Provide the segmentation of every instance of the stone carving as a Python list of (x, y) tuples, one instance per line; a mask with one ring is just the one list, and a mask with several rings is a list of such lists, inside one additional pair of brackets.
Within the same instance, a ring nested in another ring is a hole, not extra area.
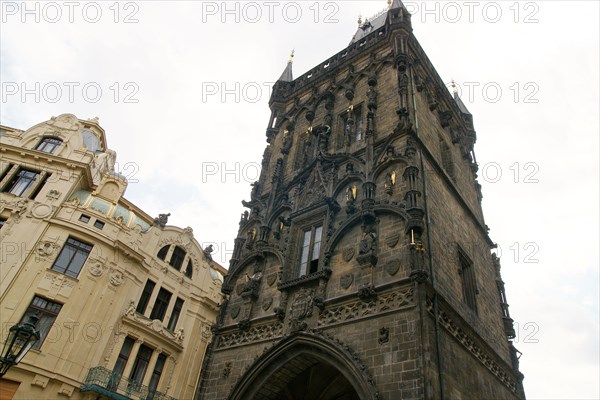
[(119, 286), (122, 284), (124, 280), (124, 276), (122, 272), (117, 270), (115, 270), (111, 272), (110, 277), (110, 283), (114, 286)]
[(201, 334), (202, 332), (202, 338), (206, 340), (210, 338), (211, 336), (211, 332), (210, 325), (203, 323), (202, 325), (202, 329)]
[(351, 261), (354, 256), (355, 252), (355, 250), (353, 247), (349, 247), (345, 249), (344, 248), (342, 256), (343, 254), (343, 258), (346, 263), (347, 262)]
[(318, 326), (326, 326), (349, 320), (379, 313), (385, 311), (402, 309), (414, 306), (414, 302), (413, 295), (414, 291), (412, 286), (391, 292), (379, 295), (376, 300), (371, 302), (357, 301), (351, 302), (335, 307), (329, 307), (319, 313), (318, 322)]
[(258, 298), (259, 294), (260, 284), (262, 280), (263, 274), (257, 266), (255, 269), (254, 273), (251, 277), (246, 274), (246, 278), (247, 280), (243, 287), (240, 295), (243, 297), (251, 297), (255, 299)]
[(230, 376), (231, 372), (232, 364), (231, 362), (227, 362), (224, 368), (223, 367), (222, 376), (223, 378), (227, 378)]
[(124, 314), (125, 315), (134, 315), (136, 310), (135, 300), (130, 300), (130, 301), (129, 305)]
[(230, 307), (230, 317), (231, 315), (232, 319), (236, 319), (238, 316), (240, 312), (241, 308), (239, 304), (232, 304)]
[(266, 279), (267, 283), (269, 286), (273, 286), (277, 278), (277, 274), (276, 273), (272, 273), (272, 274), (267, 275)]
[(159, 216), (155, 218), (153, 222), (155, 226), (160, 226), (158, 227), (164, 228), (168, 222), (168, 219), (171, 214), (169, 213), (165, 214), (159, 214)]
[(214, 250), (213, 246), (214, 245), (210, 244), (205, 248), (203, 249), (203, 253), (207, 260), (212, 261), (212, 255), (211, 255)]
[(46, 198), (50, 201), (54, 201), (58, 199), (60, 197), (61, 193), (60, 191), (53, 189), (46, 194)]
[[(88, 271), (92, 276), (96, 277), (100, 277), (103, 273), (105, 268), (100, 261), (96, 260), (91, 260), (89, 261), (93, 261), (89, 263)], [(113, 279), (111, 273), (111, 284)]]
[(271, 297), (267, 297), (269, 298), (264, 299), (262, 303), (262, 308), (265, 312), (266, 311), (271, 307), (273, 300), (273, 298)]
[(363, 237), (359, 245), (359, 255), (357, 258), (357, 260), (361, 266), (372, 266), (376, 265), (377, 261), (376, 250), (376, 244), (377, 236), (374, 225), (368, 224), (363, 227)]
[(380, 345), (385, 343), (389, 342), (389, 329), (385, 327), (381, 327), (379, 331), (379, 336), (378, 341)]
[(291, 307), (291, 317), (299, 320), (303, 319), (312, 315), (314, 290), (311, 289), (301, 288), (295, 297)]
[(181, 342), (184, 340), (185, 336), (184, 328), (183, 327), (179, 327), (174, 334), (174, 340)]
[(343, 275), (340, 278), (340, 285), (343, 289), (347, 289), (352, 285), (353, 281), (353, 274), (351, 273)]
[(377, 296), (377, 294), (374, 286), (363, 286), (365, 287), (361, 287), (358, 291), (358, 297), (364, 301), (369, 302), (375, 300)]
[(400, 234), (399, 233), (395, 233), (390, 235), (386, 238), (386, 245), (391, 248), (394, 248), (397, 244), (398, 243), (400, 238)]
[(249, 329), (241, 332), (237, 331), (220, 335), (217, 348), (224, 348), (251, 342), (262, 340), (268, 341), (283, 336), (283, 324), (278, 321), (276, 323), (250, 327)]
[(400, 264), (399, 260), (392, 260), (388, 262), (385, 267), (386, 272), (391, 276), (393, 276), (398, 272), (400, 268)]
[(48, 241), (43, 241), (38, 244), (38, 246), (36, 249), (36, 253), (39, 258), (44, 259), (54, 254), (54, 252), (58, 249), (58, 245), (52, 242)]

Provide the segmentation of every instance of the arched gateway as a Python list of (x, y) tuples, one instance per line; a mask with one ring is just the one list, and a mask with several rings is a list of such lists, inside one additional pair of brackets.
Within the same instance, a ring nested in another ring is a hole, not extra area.
[(316, 335), (302, 332), (285, 339), (260, 357), (235, 386), (229, 398), (233, 400), (348, 400), (376, 400), (377, 395), (367, 376), (361, 372), (361, 368), (342, 347)]

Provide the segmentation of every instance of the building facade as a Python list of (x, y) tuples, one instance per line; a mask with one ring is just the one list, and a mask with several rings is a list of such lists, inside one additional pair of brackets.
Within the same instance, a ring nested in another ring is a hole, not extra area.
[(128, 178), (114, 171), (116, 154), (107, 147), (105, 133), (96, 119), (82, 120), (65, 113), (24, 131), (1, 126), (0, 211), (1, 266), (0, 271), (0, 320), (2, 324), (2, 342), (6, 339), (9, 327), (36, 314), (41, 338), (21, 362), (10, 369), (0, 381), (3, 399), (190, 399), (194, 393), (206, 348), (222, 297), (221, 286), (226, 270), (212, 260), (209, 249), (202, 249), (189, 227), (184, 229), (167, 225), (168, 213), (154, 219), (123, 197)]
[(518, 353), (510, 340), (515, 337), (496, 255), (483, 216), (474, 147), (476, 139), (472, 116), (459, 98), (448, 91), (412, 32), (410, 15), (400, 1), (395, 0), (386, 11), (362, 23), (347, 48), (293, 80), (291, 61), (274, 86), (260, 181), (255, 183), (240, 224), (230, 268), (222, 289), (226, 296), (206, 359), (196, 399), (362, 399), (524, 399), (523, 376), (518, 369)]

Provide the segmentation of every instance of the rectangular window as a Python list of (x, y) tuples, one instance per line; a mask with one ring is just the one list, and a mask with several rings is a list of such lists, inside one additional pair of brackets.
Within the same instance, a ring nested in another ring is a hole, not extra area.
[(129, 378), (138, 384), (141, 384), (149, 364), (152, 355), (153, 349), (143, 344), (141, 344), (139, 349)]
[(105, 225), (105, 223), (101, 221), (97, 220), (94, 223), (94, 227), (101, 230)]
[(39, 318), (36, 327), (40, 334), (40, 338), (33, 346), (33, 348), (39, 350), (53, 325), (56, 318), (62, 307), (62, 304), (56, 303), (35, 295), (30, 305), (25, 312), (21, 320), (21, 323), (26, 322), (31, 315), (35, 315)]
[(82, 214), (81, 214), (79, 218), (79, 222), (80, 221), (84, 223), (88, 223), (90, 220), (90, 216)]
[(131, 353), (135, 340), (128, 336), (125, 339), (111, 375), (108, 386), (108, 390), (116, 390), (126, 365)]
[(40, 174), (37, 172), (21, 168), (20, 168), (10, 181), (6, 185), (3, 191), (10, 193), (16, 196), (22, 196), (32, 185)]
[(147, 280), (139, 301), (135, 310), (139, 313), (143, 315), (145, 312), (151, 296), (155, 286), (155, 282), (151, 281), (152, 280)]
[(158, 356), (148, 387), (149, 393), (145, 400), (150, 400), (154, 399), (155, 392), (158, 386), (159, 381), (162, 374), (167, 357), (163, 352)]
[(177, 298), (171, 315), (167, 326), (167, 329), (174, 331), (181, 313), (183, 306), (184, 301), (180, 298)]
[(172, 295), (173, 294), (162, 287), (159, 292), (151, 312), (150, 317), (151, 320), (158, 320), (162, 321), (166, 313)]
[(6, 222), (7, 220), (3, 218), (0, 218), (0, 228), (2, 228)]
[(93, 246), (89, 244), (80, 241), (71, 237), (70, 236), (51, 269), (72, 277), (77, 277), (89, 255)]
[(44, 172), (41, 181), (29, 196), (30, 199), (35, 199), (41, 191), (51, 175)]
[(304, 232), (302, 246), (300, 265), (299, 276), (303, 276), (307, 274), (311, 274), (317, 272), (320, 252), (320, 248), (322, 232), (322, 226), (315, 227), (312, 227)]
[(460, 272), (463, 292), (463, 299), (465, 303), (470, 308), (477, 313), (477, 304), (476, 300), (477, 290), (476, 279), (475, 275), (472, 261), (461, 251), (459, 251)]

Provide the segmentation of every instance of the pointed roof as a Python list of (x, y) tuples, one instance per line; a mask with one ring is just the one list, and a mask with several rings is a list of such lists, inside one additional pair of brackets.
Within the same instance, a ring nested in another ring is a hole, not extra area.
[(359, 26), (357, 30), (350, 43), (351, 44), (356, 42), (360, 40), (372, 32), (375, 31), (385, 25), (387, 18), (389, 10), (398, 8), (402, 8), (407, 11), (401, 0), (394, 0), (391, 2), (388, 0), (388, 8), (381, 11), (370, 19), (365, 19), (364, 23), (362, 23), (362, 18), (359, 17)]
[(454, 92), (454, 95), (453, 95), (455, 103), (456, 103), (461, 113), (471, 115), (471, 114), (462, 101), (458, 94), (458, 92)]
[(293, 81), (293, 76), (292, 67), (294, 55), (294, 51), (291, 52), (290, 58), (287, 65), (282, 74), (278, 80), (278, 81), (289, 82)]

